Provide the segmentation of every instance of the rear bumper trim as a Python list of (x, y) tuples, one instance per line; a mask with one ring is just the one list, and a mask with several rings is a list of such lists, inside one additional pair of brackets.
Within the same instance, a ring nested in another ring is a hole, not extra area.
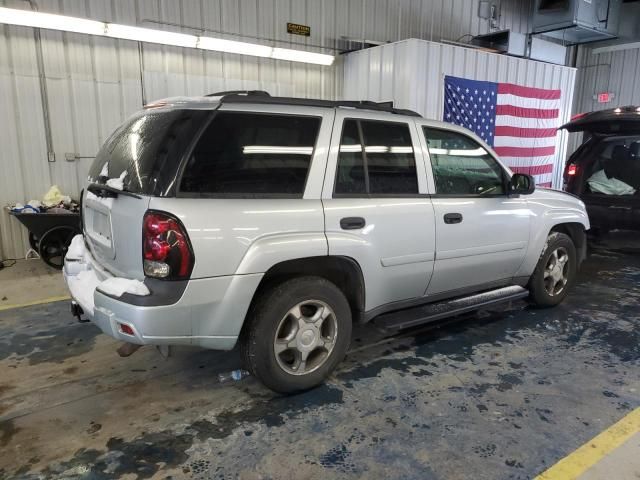
[[(128, 302), (124, 295), (118, 298), (102, 293), (98, 287), (103, 279), (103, 270), (97, 271), (90, 253), (86, 252), (83, 259), (70, 259), (65, 262), (63, 275), (73, 299), (84, 312), (85, 316), (108, 335), (126, 342), (142, 345), (197, 345), (209, 349), (229, 350), (233, 348), (237, 340), (252, 297), (262, 278), (262, 274), (234, 275), (188, 280), (180, 297), (173, 304), (155, 305), (136, 305)], [(134, 334), (123, 333), (121, 325), (129, 327)], [(153, 297), (153, 286), (149, 285), (151, 292)], [(162, 296), (162, 289), (156, 294)]]

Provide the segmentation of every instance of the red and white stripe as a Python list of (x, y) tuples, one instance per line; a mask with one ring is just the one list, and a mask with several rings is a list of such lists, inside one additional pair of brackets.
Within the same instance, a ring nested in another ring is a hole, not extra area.
[(494, 150), (514, 172), (532, 174), (539, 186), (551, 186), (555, 161), (556, 131), (558, 125), (561, 91), (518, 86), (514, 84), (500, 83), (498, 87), (494, 141)]

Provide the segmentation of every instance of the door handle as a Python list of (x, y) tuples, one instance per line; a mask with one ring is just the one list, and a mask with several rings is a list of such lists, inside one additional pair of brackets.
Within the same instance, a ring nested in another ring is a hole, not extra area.
[(462, 214), (458, 213), (448, 213), (444, 215), (444, 222), (447, 224), (454, 224), (461, 223), (463, 219), (463, 218)]
[(365, 219), (361, 217), (345, 217), (340, 220), (340, 224), (341, 228), (345, 230), (360, 229), (365, 227), (366, 223)]

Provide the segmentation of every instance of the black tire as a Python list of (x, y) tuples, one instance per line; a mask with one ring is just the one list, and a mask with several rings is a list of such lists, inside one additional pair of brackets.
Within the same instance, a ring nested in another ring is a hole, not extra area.
[[(551, 307), (557, 305), (563, 301), (575, 280), (576, 273), (577, 257), (574, 243), (568, 235), (558, 232), (551, 232), (548, 237), (544, 248), (534, 272), (530, 278), (528, 286), (530, 295), (529, 300), (532, 305), (541, 308)], [(552, 295), (549, 291), (554, 289), (549, 282), (553, 282), (553, 279), (545, 280), (545, 271), (549, 265), (553, 264), (551, 258), (554, 254), (560, 252), (566, 252), (567, 257), (566, 266), (562, 268), (563, 274), (566, 278), (566, 282), (560, 291)]]
[(61, 270), (64, 265), (64, 258), (74, 236), (80, 233), (76, 228), (62, 225), (54, 227), (47, 231), (38, 242), (38, 248), (41, 259), (48, 265), (56, 269)]
[[(279, 393), (293, 393), (310, 389), (323, 382), (326, 378), (343, 359), (350, 344), (352, 322), (350, 306), (345, 296), (337, 286), (324, 278), (311, 276), (293, 278), (268, 288), (260, 294), (252, 306), (246, 320), (241, 340), (241, 349), (245, 367), (267, 387)], [(276, 336), (279, 328), (291, 309), (304, 301), (315, 301), (324, 302), (333, 312), (337, 328), (335, 332), (335, 341), (329, 354), (324, 354), (325, 358), (316, 369), (305, 374), (291, 374), (282, 367), (280, 357), (276, 358), (275, 346)]]
[(39, 244), (39, 239), (36, 235), (31, 232), (29, 232), (29, 236), (28, 238), (31, 249), (32, 249), (37, 252), (39, 251), (39, 247), (38, 242)]

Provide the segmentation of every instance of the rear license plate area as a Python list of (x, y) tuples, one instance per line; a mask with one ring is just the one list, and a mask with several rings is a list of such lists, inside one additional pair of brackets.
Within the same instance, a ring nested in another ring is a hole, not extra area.
[(110, 246), (112, 237), (111, 230), (111, 224), (109, 215), (100, 211), (96, 210), (91, 210), (92, 214), (92, 226), (91, 231), (93, 237), (98, 237), (101, 242)]

